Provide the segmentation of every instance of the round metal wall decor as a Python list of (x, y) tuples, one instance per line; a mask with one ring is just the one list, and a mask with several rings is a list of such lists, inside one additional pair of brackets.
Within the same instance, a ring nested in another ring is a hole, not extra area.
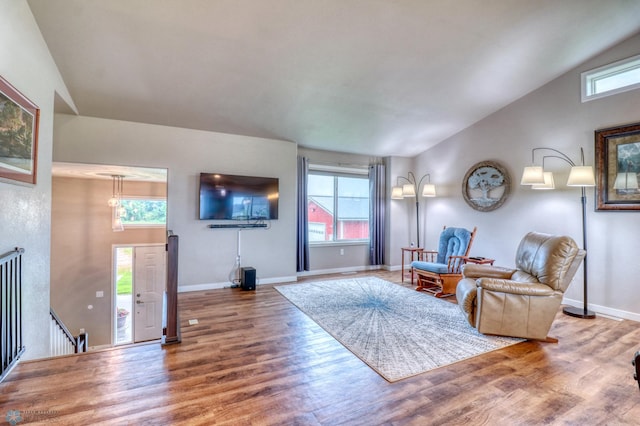
[(462, 184), (462, 193), (465, 200), (469, 206), (476, 210), (486, 212), (492, 211), (503, 205), (507, 198), (510, 192), (511, 180), (507, 170), (497, 163), (492, 161), (483, 161), (472, 166), (465, 175)]

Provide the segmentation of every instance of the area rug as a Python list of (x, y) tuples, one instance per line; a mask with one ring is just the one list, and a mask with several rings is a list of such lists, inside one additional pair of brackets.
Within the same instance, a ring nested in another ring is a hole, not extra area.
[(296, 284), (275, 287), (281, 294), (374, 370), (388, 381), (393, 382), (446, 365), (521, 342), (521, 339), (482, 335), (469, 325), (457, 305), (374, 277), (354, 277), (354, 278)]

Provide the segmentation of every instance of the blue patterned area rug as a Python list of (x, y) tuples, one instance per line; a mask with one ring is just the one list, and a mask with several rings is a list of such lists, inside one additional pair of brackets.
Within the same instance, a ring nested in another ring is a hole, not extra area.
[(374, 277), (359, 277), (355, 278), (295, 284), (275, 287), (281, 294), (389, 382), (397, 381), (435, 368), (453, 363), (524, 341), (521, 339), (482, 335), (469, 325), (457, 305), (433, 297)]

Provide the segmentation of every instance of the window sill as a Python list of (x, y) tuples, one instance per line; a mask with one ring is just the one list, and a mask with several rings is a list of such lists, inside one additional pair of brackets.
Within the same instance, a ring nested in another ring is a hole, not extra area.
[(333, 241), (329, 242), (310, 242), (309, 244), (310, 248), (326, 247), (345, 246), (365, 246), (369, 245), (369, 240), (363, 240), (361, 241), (351, 241), (337, 242)]

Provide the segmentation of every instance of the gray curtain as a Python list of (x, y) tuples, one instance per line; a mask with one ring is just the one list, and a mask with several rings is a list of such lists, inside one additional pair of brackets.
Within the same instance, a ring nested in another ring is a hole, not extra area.
[(298, 156), (297, 161), (297, 256), (297, 272), (309, 271), (309, 252), (308, 229), (307, 187), (307, 179), (309, 164), (308, 158)]
[(370, 237), (369, 256), (371, 265), (384, 265), (385, 228), (384, 226), (385, 220), (386, 182), (386, 170), (384, 164), (374, 164), (369, 167), (370, 210), (370, 223), (369, 227)]

